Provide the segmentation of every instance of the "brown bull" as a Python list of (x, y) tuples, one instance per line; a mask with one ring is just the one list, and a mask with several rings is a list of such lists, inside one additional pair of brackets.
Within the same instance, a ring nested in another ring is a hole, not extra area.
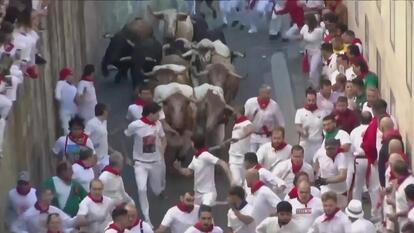
[[(159, 85), (166, 84), (168, 84), (172, 82), (176, 82), (182, 84), (186, 84), (191, 86), (191, 81), (189, 77), (187, 68), (183, 66), (169, 64), (169, 65), (158, 66), (154, 67), (154, 70), (150, 72), (146, 73), (143, 74), (148, 77), (149, 77), (149, 82), (151, 87), (154, 88)], [(162, 68), (157, 68), (160, 67)]]

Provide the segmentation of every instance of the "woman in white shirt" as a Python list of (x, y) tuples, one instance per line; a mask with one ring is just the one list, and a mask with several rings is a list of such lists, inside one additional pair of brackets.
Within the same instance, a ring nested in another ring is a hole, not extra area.
[(308, 56), (309, 66), (309, 75), (310, 81), (313, 87), (316, 88), (319, 86), (319, 81), (321, 70), (320, 66), (321, 64), (321, 47), (323, 35), (323, 30), (318, 24), (316, 18), (314, 14), (306, 14), (305, 17), (305, 24), (302, 28), (300, 32), (301, 38), (304, 42), (305, 56)]
[(93, 64), (89, 64), (84, 67), (83, 75), (82, 73), (81, 81), (78, 84), (77, 93), (80, 98), (79, 109), (79, 113), (83, 119), (87, 122), (95, 116), (95, 105), (97, 104), (97, 100), (96, 93), (94, 85), (95, 78), (94, 77), (95, 68)]

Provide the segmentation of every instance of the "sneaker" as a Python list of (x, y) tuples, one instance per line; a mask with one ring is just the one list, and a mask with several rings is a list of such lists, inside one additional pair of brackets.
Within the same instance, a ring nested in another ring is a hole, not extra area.
[(250, 28), (248, 31), (249, 34), (253, 34), (258, 32), (257, 28)]
[(269, 40), (275, 40), (279, 39), (280, 35), (280, 33), (276, 33), (278, 34), (270, 35), (269, 36)]

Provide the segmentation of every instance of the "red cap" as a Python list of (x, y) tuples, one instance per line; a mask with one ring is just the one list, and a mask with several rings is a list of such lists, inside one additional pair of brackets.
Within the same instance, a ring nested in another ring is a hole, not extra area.
[(26, 75), (29, 77), (33, 79), (37, 79), (39, 75), (37, 66), (35, 65), (30, 65), (32, 66), (28, 66), (26, 69), (25, 74)]
[(59, 73), (59, 80), (65, 80), (68, 76), (73, 75), (73, 73), (71, 69), (66, 67), (62, 69), (61, 69)]

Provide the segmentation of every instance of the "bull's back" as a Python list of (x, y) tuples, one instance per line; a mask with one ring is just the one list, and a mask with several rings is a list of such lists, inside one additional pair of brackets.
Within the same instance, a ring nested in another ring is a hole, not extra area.
[(190, 41), (192, 41), (194, 36), (194, 30), (193, 25), (191, 21), (190, 17), (186, 17), (188, 18), (184, 21), (178, 21), (177, 26), (176, 38), (181, 38), (179, 37), (185, 38)]

